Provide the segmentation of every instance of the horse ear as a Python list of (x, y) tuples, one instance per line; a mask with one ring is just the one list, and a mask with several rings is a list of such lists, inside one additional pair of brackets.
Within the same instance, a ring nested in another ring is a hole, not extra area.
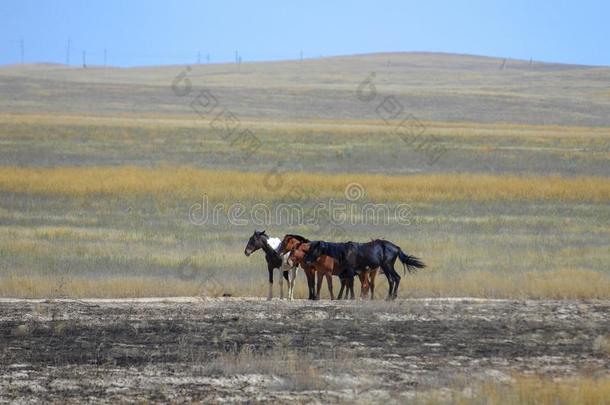
[(266, 237), (266, 233), (265, 232), (267, 231), (263, 230), (259, 233), (262, 235), (265, 235)]

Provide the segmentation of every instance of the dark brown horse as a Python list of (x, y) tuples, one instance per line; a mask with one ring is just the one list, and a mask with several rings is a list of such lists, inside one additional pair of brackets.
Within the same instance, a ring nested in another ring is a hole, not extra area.
[[(334, 300), (333, 286), (332, 281), (332, 276), (339, 277), (342, 271), (337, 261), (329, 256), (322, 255), (310, 266), (317, 275), (317, 281), (315, 297), (319, 300), (323, 279), (326, 278), (331, 300)], [(366, 297), (371, 290), (371, 299), (373, 298), (374, 286), (374, 280), (377, 273), (377, 269), (372, 270), (367, 270), (363, 271), (358, 274), (361, 282), (361, 298)], [(288, 263), (306, 266), (304, 259), (310, 247), (310, 243), (293, 243)], [(338, 298), (340, 300), (343, 296), (343, 292), (346, 286), (346, 280), (341, 280), (341, 287)], [(353, 289), (351, 293), (353, 299)]]

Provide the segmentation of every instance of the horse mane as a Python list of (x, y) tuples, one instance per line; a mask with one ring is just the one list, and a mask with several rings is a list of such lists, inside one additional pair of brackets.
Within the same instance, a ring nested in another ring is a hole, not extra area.
[(284, 240), (287, 237), (291, 237), (296, 239), (303, 243), (308, 243), (310, 242), (309, 239), (306, 238), (300, 235), (292, 234), (287, 234), (284, 236)]

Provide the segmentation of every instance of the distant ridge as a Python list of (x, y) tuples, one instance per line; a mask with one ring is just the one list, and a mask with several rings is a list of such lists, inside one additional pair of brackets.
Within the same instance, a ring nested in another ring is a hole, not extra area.
[[(234, 64), (192, 64), (188, 75), (195, 89), (207, 88), (228, 109), (240, 117), (270, 120), (379, 120), (375, 104), (390, 95), (396, 97), (405, 112), (423, 120), (466, 122), (591, 126), (610, 127), (610, 68), (434, 52), (401, 52), (337, 56), (312, 59)], [(171, 91), (171, 83), (186, 65), (151, 66), (127, 68), (93, 66), (85, 69), (57, 64), (27, 64), (0, 67), (0, 112), (42, 112), (111, 115), (194, 115), (189, 99), (179, 97)], [(372, 72), (378, 97), (374, 102), (363, 102), (356, 97), (357, 89)]]
[[(529, 64), (531, 60), (508, 57), (442, 52), (420, 51), (402, 51), (400, 52), (385, 52), (361, 53), (338, 55), (332, 55), (306, 58), (302, 61), (343, 59), (352, 58), (375, 58), (380, 57), (384, 58), (421, 57), (456, 58), (479, 60), (483, 61), (488, 60), (494, 62), (500, 62), (504, 61), (519, 63)], [(551, 61), (543, 61), (532, 59), (531, 63), (535, 64), (558, 65), (573, 68), (610, 68), (610, 66), (600, 65), (591, 65), (572, 63), (566, 63)], [(68, 66), (76, 68), (82, 68), (82, 66), (75, 64), (68, 65), (56, 62), (42, 62), (18, 63), (0, 65), (0, 69), (7, 67), (32, 66)], [(173, 66), (178, 66), (175, 64), (163, 64), (161, 65), (144, 65), (125, 67), (118, 66), (88, 65), (87, 68), (139, 68), (151, 68)], [(302, 60), (294, 59), (262, 60), (251, 61), (245, 60), (242, 64), (254, 63), (259, 64), (274, 63), (299, 62)], [(235, 65), (235, 62), (221, 62), (219, 63), (211, 63), (211, 65)], [(193, 62), (192, 65), (198, 65)]]

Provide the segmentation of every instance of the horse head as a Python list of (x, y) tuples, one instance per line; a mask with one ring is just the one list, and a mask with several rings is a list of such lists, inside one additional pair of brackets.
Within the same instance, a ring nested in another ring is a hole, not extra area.
[(250, 256), (254, 252), (259, 249), (261, 249), (268, 238), (264, 230), (261, 231), (255, 230), (253, 234), (248, 241), (244, 253), (246, 256)]
[(309, 250), (310, 244), (309, 242), (304, 243), (300, 242), (293, 247), (290, 251), (290, 254), (287, 261), (292, 266), (303, 263), (305, 256)]
[(309, 240), (299, 235), (290, 234), (286, 234), (283, 239), (279, 246), (278, 251), (283, 254), (291, 251), (302, 243), (310, 242)]
[(324, 254), (326, 247), (326, 243), (322, 241), (314, 241), (309, 244), (309, 248), (304, 257), (304, 261), (306, 265), (311, 265), (320, 255)]

